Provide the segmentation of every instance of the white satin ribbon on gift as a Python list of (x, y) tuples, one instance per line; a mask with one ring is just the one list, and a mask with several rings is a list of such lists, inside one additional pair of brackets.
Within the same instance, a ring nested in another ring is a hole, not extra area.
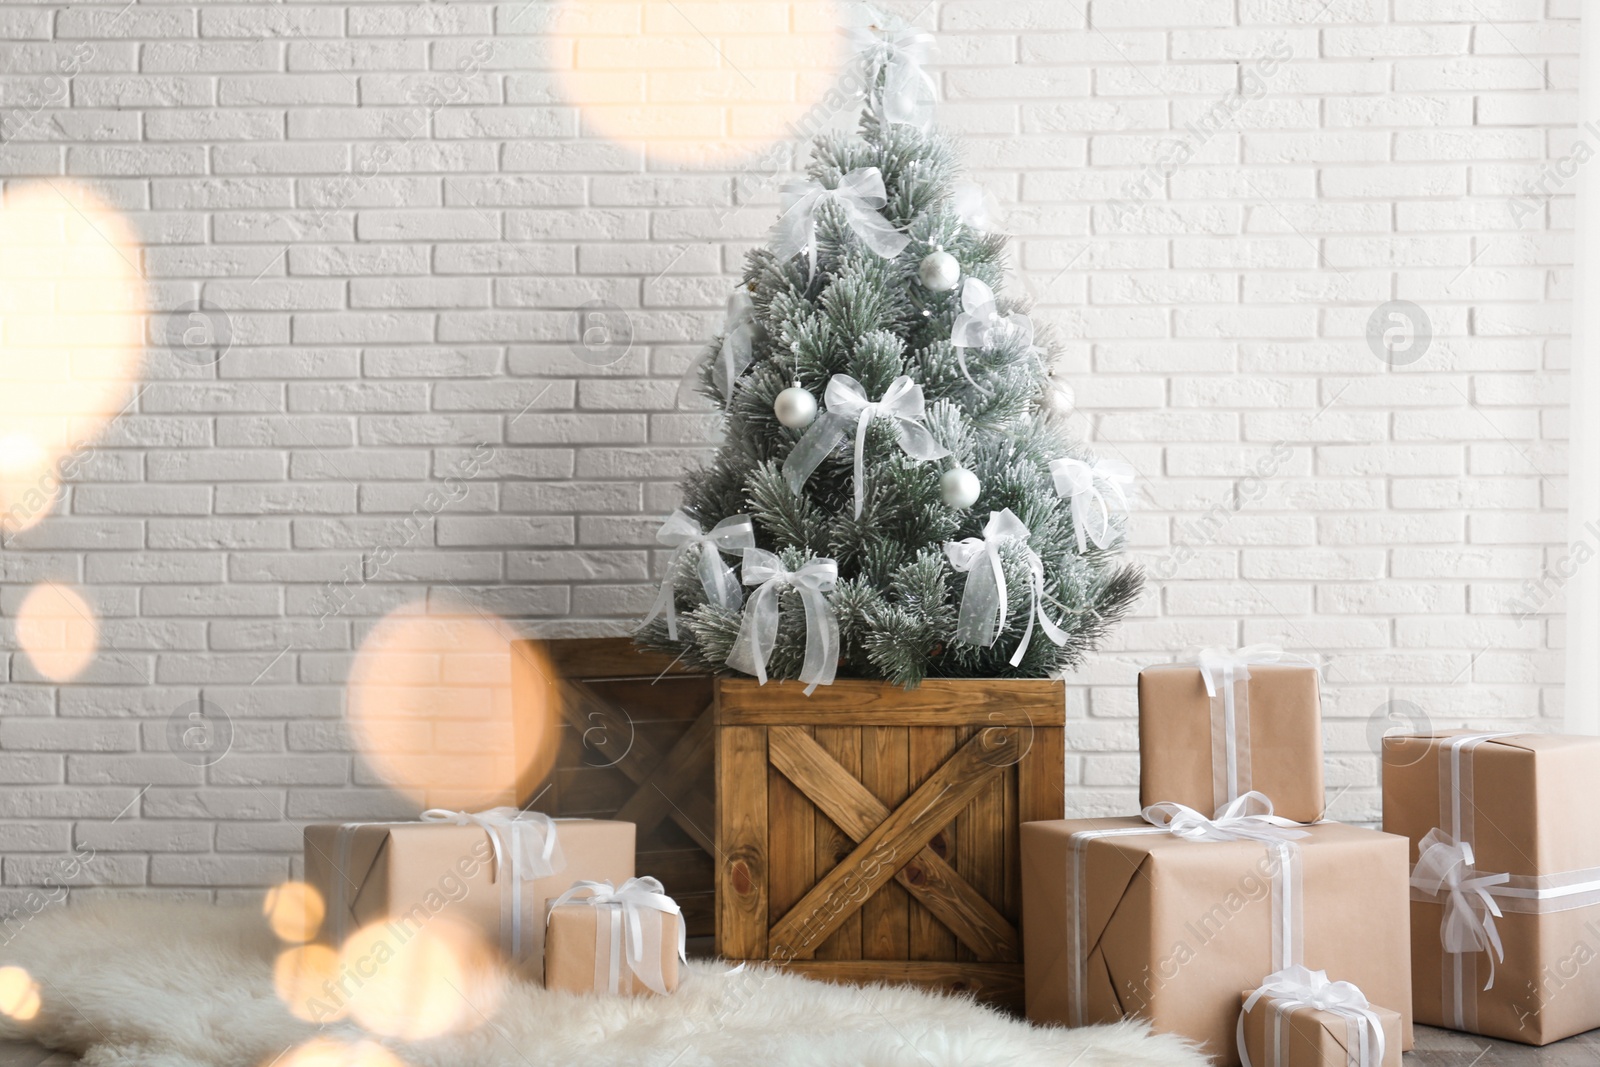
[(1050, 640), (1059, 646), (1066, 643), (1069, 635), (1046, 615), (1043, 604), (1044, 573), (1042, 560), (1028, 544), (1031, 531), (1010, 509), (990, 513), (981, 538), (968, 538), (944, 543), (944, 550), (953, 570), (968, 574), (958, 614), (957, 640), (979, 647), (992, 647), (1005, 626), (1008, 616), (1008, 591), (1001, 552), (1002, 545), (1013, 544), (1023, 553), (1029, 569), (1032, 599), (1025, 631), (1009, 662), (1014, 666), (1020, 663), (1030, 643), (1036, 619)]
[(579, 881), (550, 903), (546, 923), (557, 907), (568, 905), (592, 906), (603, 911), (608, 922), (596, 921), (596, 992), (619, 993), (623, 963), (649, 988), (662, 996), (668, 993), (661, 965), (664, 917), (669, 914), (679, 916), (677, 952), (680, 960), (686, 961), (686, 931), (679, 906), (665, 893), (662, 883), (653, 877), (635, 877), (614, 888), (608, 881)]
[(813, 558), (793, 572), (787, 569), (777, 555), (758, 548), (749, 548), (744, 553), (743, 576), (744, 584), (759, 586), (746, 603), (740, 629), (725, 662), (729, 667), (755, 676), (763, 686), (767, 680), (767, 665), (775, 645), (780, 622), (779, 603), (782, 588), (791, 587), (801, 596), (806, 622), (805, 656), (798, 679), (808, 684), (804, 692), (809, 696), (817, 686), (833, 683), (839, 656), (839, 631), (837, 618), (826, 595), (835, 588), (838, 567), (833, 559)]
[(753, 360), (753, 342), (755, 327), (754, 304), (748, 291), (741, 286), (731, 294), (728, 300), (722, 340), (717, 358), (712, 367), (713, 383), (726, 403), (730, 403), (742, 376)]
[(1252, 665), (1296, 665), (1316, 667), (1316, 662), (1304, 657), (1286, 653), (1276, 645), (1258, 644), (1234, 650), (1208, 648), (1201, 651), (1197, 661), (1211, 705), (1212, 760), (1214, 801), (1219, 807), (1252, 790), (1251, 732), (1248, 682)]
[(1313, 971), (1297, 963), (1268, 975), (1244, 1003), (1236, 1031), (1238, 1051), (1244, 1067), (1254, 1067), (1246, 1050), (1244, 1015), (1264, 1000), (1272, 1013), (1272, 1026), (1268, 1029), (1266, 1047), (1271, 1050), (1266, 1067), (1288, 1067), (1290, 1062), (1288, 1053), (1289, 1017), (1294, 1010), (1304, 1007), (1327, 1012), (1345, 1018), (1347, 1026), (1346, 1045), (1347, 1067), (1381, 1067), (1385, 1049), (1385, 1039), (1380, 1019), (1358, 986), (1345, 981), (1331, 982), (1324, 971)]
[(498, 807), (477, 813), (438, 808), (425, 810), (420, 817), (423, 823), (446, 823), (463, 826), (475, 825), (486, 831), (493, 852), (494, 880), (501, 886), (502, 946), (511, 960), (516, 961), (522, 957), (526, 883), (555, 874), (566, 867), (554, 819), (545, 814), (508, 807)]
[(752, 520), (746, 515), (731, 516), (720, 521), (708, 532), (682, 509), (677, 509), (666, 521), (657, 533), (657, 542), (673, 548), (657, 599), (641, 625), (645, 625), (664, 612), (670, 640), (677, 640), (674, 580), (678, 560), (687, 552), (699, 548), (698, 572), (707, 601), (726, 610), (737, 610), (742, 602), (742, 592), (732, 569), (721, 557), (721, 552), (740, 553), (755, 546)]
[(890, 27), (851, 27), (845, 31), (850, 47), (855, 54), (871, 61), (880, 59), (884, 70), (884, 86), (878, 111), (881, 119), (888, 123), (904, 123), (924, 129), (931, 123), (937, 98), (936, 83), (924, 68), (936, 47), (933, 34), (900, 24)]
[(995, 348), (1013, 339), (1019, 340), (1024, 347), (1033, 346), (1034, 332), (1031, 321), (1027, 316), (1017, 312), (1001, 315), (992, 289), (978, 278), (968, 277), (963, 284), (961, 292), (962, 311), (953, 322), (950, 343), (955, 348), (961, 372), (974, 387), (982, 389), (971, 376), (966, 361), (966, 348)]
[(900, 448), (915, 460), (928, 461), (944, 457), (950, 452), (937, 442), (924, 424), (926, 414), (922, 387), (905, 374), (894, 379), (878, 401), (870, 401), (861, 383), (849, 375), (835, 374), (825, 389), (826, 411), (807, 431), (784, 461), (783, 470), (788, 485), (798, 495), (813, 472), (841, 441), (854, 433), (854, 514), (858, 519), (863, 511), (865, 488), (865, 441), (872, 422), (879, 417), (890, 419)]
[(897, 257), (910, 242), (910, 238), (898, 230), (881, 213), (888, 200), (881, 172), (875, 166), (855, 169), (843, 176), (833, 190), (812, 179), (787, 182), (783, 194), (783, 212), (772, 230), (773, 253), (780, 263), (804, 251), (807, 255), (810, 272), (815, 275), (818, 255), (817, 214), (822, 203), (831, 200), (839, 204), (849, 227), (873, 251), (887, 260)]
[(1070, 838), (1067, 882), (1072, 920), (1069, 933), (1068, 1026), (1087, 1025), (1088, 940), (1086, 928), (1087, 884), (1086, 849), (1090, 842), (1105, 838), (1146, 834), (1172, 834), (1198, 843), (1226, 841), (1256, 841), (1264, 844), (1273, 860), (1271, 967), (1276, 972), (1300, 963), (1303, 957), (1303, 865), (1296, 839), (1309, 835), (1296, 824), (1273, 815), (1270, 799), (1255, 792), (1218, 811), (1211, 820), (1183, 805), (1165, 801), (1146, 807), (1141, 815), (1149, 825), (1086, 830), (1073, 833)]
[(1050, 462), (1049, 468), (1057, 494), (1069, 501), (1079, 553), (1087, 552), (1087, 545), (1091, 542), (1099, 549), (1110, 549), (1114, 540), (1111, 507), (1107, 497), (1114, 497), (1124, 512), (1130, 508), (1124, 487), (1133, 485), (1134, 471), (1127, 465), (1113, 460), (1097, 459), (1092, 464), (1072, 457), (1063, 457)]

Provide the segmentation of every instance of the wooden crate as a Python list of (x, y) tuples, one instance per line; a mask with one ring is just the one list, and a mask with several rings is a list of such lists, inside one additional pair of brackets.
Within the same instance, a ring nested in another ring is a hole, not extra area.
[(1064, 815), (1064, 685), (1050, 680), (939, 680), (910, 691), (876, 682), (844, 680), (804, 697), (801, 686), (728, 678), (716, 682), (717, 840), (717, 946), (727, 958), (774, 960), (813, 977), (856, 983), (885, 981), (972, 992), (985, 1001), (1021, 1011), (1022, 996), (1018, 827), (1024, 821), (1060, 818)]
[[(512, 655), (518, 767), (528, 768), (517, 787), (522, 804), (553, 815), (623, 819), (638, 824), (637, 874), (657, 877), (683, 909), (689, 937), (710, 938), (714, 930), (712, 678), (683, 671), (668, 657), (638, 650), (628, 638), (514, 641)], [(553, 725), (554, 761), (533, 747), (548, 747)]]

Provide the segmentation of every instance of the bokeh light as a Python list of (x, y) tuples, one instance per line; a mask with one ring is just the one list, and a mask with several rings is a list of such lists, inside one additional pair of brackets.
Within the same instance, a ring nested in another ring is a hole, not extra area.
[(42, 1002), (38, 984), (25, 969), (15, 966), (0, 967), (0, 1013), (19, 1022), (29, 1022), (37, 1016)]
[[(621, 142), (646, 145), (652, 154), (675, 160), (713, 161), (754, 153), (779, 140), (807, 136), (807, 112), (829, 125), (834, 111), (855, 112), (854, 102), (831, 108), (824, 103), (840, 69), (843, 51), (835, 0), (560, 0), (554, 23), (554, 57), (566, 81), (568, 97), (580, 107), (586, 129)], [(819, 106), (830, 114), (815, 115)]]
[(273, 976), (275, 992), (294, 1017), (320, 1024), (347, 1018), (350, 1006), (335, 984), (339, 974), (339, 957), (335, 950), (325, 945), (312, 944), (293, 947), (281, 952), (274, 962)]
[(131, 400), (140, 368), (144, 330), (145, 292), (138, 266), (140, 252), (125, 221), (87, 189), (64, 181), (25, 183), (9, 189), (0, 208), (0, 363), (0, 524), (8, 535), (38, 523), (57, 501), (66, 458), (86, 445)]
[(263, 904), (263, 913), (275, 935), (283, 941), (299, 943), (312, 941), (320, 931), (325, 915), (325, 903), (317, 889), (303, 882), (288, 882), (269, 890)]
[(404, 1067), (403, 1061), (381, 1045), (369, 1040), (350, 1041), (318, 1036), (291, 1050), (278, 1061), (278, 1067)]
[(375, 922), (353, 933), (339, 952), (339, 974), (352, 976), (353, 994), (349, 1001), (350, 1017), (371, 1033), (414, 1041), (472, 1029), (492, 1014), (498, 1005), (504, 975), (495, 955), (478, 932), (438, 915), (402, 934), (399, 922)]
[(491, 619), (471, 613), (424, 615), (414, 606), (394, 612), (375, 625), (361, 645), (349, 678), (348, 710), (351, 735), (366, 764), (387, 784), (426, 807), (479, 808), (519, 802), (518, 785), (542, 779), (553, 763), (556, 734), (547, 714), (524, 712), (516, 723), (511, 684), (511, 635)]
[(99, 627), (94, 614), (86, 600), (76, 590), (57, 583), (44, 583), (33, 588), (24, 599), (17, 612), (15, 626), (17, 643), (38, 672), (54, 682), (66, 682), (78, 676), (93, 659), (99, 647)]

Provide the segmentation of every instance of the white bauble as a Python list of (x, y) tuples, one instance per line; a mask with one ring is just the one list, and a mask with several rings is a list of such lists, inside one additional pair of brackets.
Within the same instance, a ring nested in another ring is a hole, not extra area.
[(981, 489), (980, 481), (970, 470), (957, 466), (945, 472), (941, 477), (941, 492), (944, 503), (954, 509), (969, 509), (978, 499)]
[(930, 253), (921, 260), (918, 270), (918, 277), (922, 285), (931, 291), (941, 292), (953, 289), (961, 278), (961, 266), (954, 256), (939, 249)]
[(816, 399), (810, 392), (797, 383), (778, 394), (774, 406), (774, 413), (779, 422), (786, 427), (793, 429), (801, 429), (807, 427), (815, 420), (818, 407)]
[(1050, 412), (1062, 417), (1070, 416), (1075, 408), (1075, 392), (1072, 386), (1065, 381), (1055, 380), (1046, 385), (1044, 397), (1044, 406)]

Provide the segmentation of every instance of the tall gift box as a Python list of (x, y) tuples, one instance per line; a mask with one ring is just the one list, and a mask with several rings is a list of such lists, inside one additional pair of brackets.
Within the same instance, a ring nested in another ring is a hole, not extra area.
[(1384, 738), (1383, 815), (1385, 830), (1410, 838), (1412, 862), (1412, 959), (1418, 1021), (1539, 1046), (1600, 1026), (1600, 819), (1595, 816), (1600, 777), (1600, 737), (1450, 731)]
[(395, 922), (412, 931), (439, 916), (477, 930), (526, 976), (542, 981), (547, 903), (581, 879), (620, 883), (634, 876), (635, 824), (621, 821), (551, 818), (542, 814), (502, 808), (480, 813), (428, 812), (420, 822), (307, 825), (304, 833), (306, 881), (322, 895), (327, 913), (317, 940), (337, 949), (350, 934), (372, 923)]
[(1403, 1047), (1411, 1043), (1406, 842), (1390, 835), (1329, 822), (1300, 828), (1304, 835), (1292, 841), (1189, 840), (1135, 818), (1027, 822), (1020, 828), (1027, 1016), (1036, 1023), (1079, 1026), (1141, 1016), (1158, 1030), (1194, 1039), (1220, 1065), (1239, 1064), (1235, 1039), (1241, 994), (1284, 967), (1301, 962), (1359, 986), (1375, 1002), (1401, 1012)]
[(603, 882), (582, 881), (553, 900), (548, 911), (545, 986), (570, 992), (633, 995), (649, 992), (664, 995), (678, 988), (679, 964), (686, 960), (686, 933), (680, 909), (656, 878), (634, 878), (618, 886)]
[(1269, 646), (1253, 646), (1235, 651), (1206, 649), (1195, 664), (1152, 665), (1140, 672), (1138, 686), (1141, 805), (1172, 800), (1208, 814), (1252, 790), (1268, 796), (1278, 814), (1301, 823), (1319, 820), (1325, 808), (1319, 674), (1316, 665)]

